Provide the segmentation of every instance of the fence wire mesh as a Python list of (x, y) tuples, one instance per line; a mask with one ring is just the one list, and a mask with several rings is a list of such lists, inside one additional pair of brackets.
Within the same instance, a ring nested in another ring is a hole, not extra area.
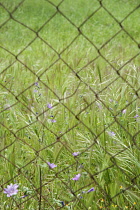
[[(1, 170), (0, 174), (1, 182), (1, 209), (76, 209), (139, 209), (139, 185), (140, 181), (139, 158), (140, 144), (139, 146), (140, 121), (139, 111), (140, 107), (139, 84), (140, 74), (140, 44), (139, 33), (140, 6), (139, 1), (121, 1), (99, 0), (94, 1), (46, 0), (39, 1), (17, 0), (10, 2), (1, 0), (1, 68), (0, 75), (1, 111), (0, 131), (1, 145)], [(18, 184), (18, 193), (16, 186), (11, 184)], [(10, 185), (8, 190), (7, 185)]]

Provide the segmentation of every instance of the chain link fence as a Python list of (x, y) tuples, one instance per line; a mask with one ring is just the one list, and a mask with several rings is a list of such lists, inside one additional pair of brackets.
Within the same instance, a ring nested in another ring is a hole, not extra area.
[[(140, 180), (139, 159), (140, 146), (139, 141), (139, 109), (140, 103), (139, 98), (140, 46), (138, 29), (139, 25), (140, 11), (139, 1), (131, 1), (132, 7), (127, 12), (127, 5), (130, 1), (115, 2), (102, 0), (94, 1), (69, 1), (65, 0), (59, 1), (32, 1), (25, 0), (9, 2), (1, 0), (1, 35), (2, 33), (0, 82), (1, 90), (1, 119), (0, 123), (1, 153), (1, 209), (89, 209), (139, 209), (139, 184)], [(8, 193), (5, 188), (12, 183), (18, 185), (19, 193), (14, 189)], [(41, 9), (37, 17), (34, 12), (39, 4)], [(26, 18), (25, 7), (31, 16)], [(86, 13), (80, 14), (80, 6)], [(132, 29), (129, 24), (135, 28), (136, 34)], [(120, 19), (116, 11), (120, 11)], [(3, 192), (10, 196), (8, 199)], [(116, 9), (111, 6), (116, 4)], [(45, 19), (40, 19), (43, 14)], [(82, 46), (83, 42), (88, 44)]]

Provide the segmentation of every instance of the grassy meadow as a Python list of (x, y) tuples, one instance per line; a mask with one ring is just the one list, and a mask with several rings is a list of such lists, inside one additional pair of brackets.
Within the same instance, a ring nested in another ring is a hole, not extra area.
[[(55, 210), (59, 209), (74, 210), (90, 210), (105, 209), (112, 210), (124, 209), (140, 210), (140, 204), (140, 50), (139, 46), (140, 42), (140, 0), (75, 0), (25, 0), (21, 4), (21, 0), (0, 0), (0, 31), (0, 59), (1, 63), (0, 74), (0, 181), (0, 210), (7, 210)], [(18, 193), (9, 197), (4, 193), (4, 189), (11, 184), (18, 184)], [(56, 164), (48, 166), (48, 162)]]

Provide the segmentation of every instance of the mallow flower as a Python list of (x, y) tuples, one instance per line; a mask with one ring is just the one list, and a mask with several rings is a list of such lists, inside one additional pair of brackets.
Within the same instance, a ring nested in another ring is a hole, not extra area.
[(52, 169), (56, 167), (58, 166), (53, 163), (47, 162), (48, 166)]
[(76, 174), (74, 178), (71, 179), (77, 181), (78, 181), (81, 175), (82, 174), (77, 174), (77, 176)]
[(12, 184), (11, 182), (11, 184), (6, 187), (8, 188), (4, 188), (4, 193), (7, 194), (7, 197), (11, 197), (12, 195), (16, 195), (18, 192), (17, 188), (20, 187), (16, 184)]

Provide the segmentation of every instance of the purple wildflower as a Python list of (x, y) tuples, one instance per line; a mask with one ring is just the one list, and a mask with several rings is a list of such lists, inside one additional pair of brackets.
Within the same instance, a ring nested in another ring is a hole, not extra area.
[(25, 195), (21, 196), (21, 198), (24, 198), (28, 196), (29, 195)]
[(78, 156), (79, 154), (79, 152), (75, 152), (71, 154), (74, 156)]
[(82, 174), (78, 174), (73, 178), (71, 179), (77, 181), (78, 181), (81, 175)]
[(100, 109), (102, 109), (102, 105), (98, 102), (96, 102), (97, 107)]
[(134, 117), (135, 118), (136, 118), (140, 117), (137, 113)]
[(65, 205), (64, 201), (60, 201), (60, 202), (63, 208)]
[(47, 163), (52, 170), (54, 168), (58, 166), (53, 163), (47, 162)]
[(38, 82), (35, 82), (34, 85), (37, 86), (38, 86)]
[(50, 109), (52, 109), (52, 105), (51, 104), (47, 104), (47, 107)]
[(51, 119), (51, 122), (54, 123), (57, 121), (55, 119)]
[(34, 92), (38, 92), (39, 91), (35, 89)]
[(95, 191), (94, 187), (93, 187), (86, 192), (89, 193), (93, 191)]
[(82, 194), (85, 194), (86, 192), (87, 191), (82, 191), (81, 193), (77, 195), (80, 199), (84, 198), (80, 195)]
[(122, 112), (122, 114), (125, 114), (126, 113), (126, 109), (125, 108)]
[(79, 193), (78, 195), (81, 200), (83, 198)]
[(114, 132), (110, 131), (108, 131), (108, 135), (112, 137), (114, 137), (116, 134)]
[(12, 184), (11, 182), (11, 184), (6, 187), (8, 188), (4, 188), (4, 193), (7, 194), (7, 197), (11, 197), (12, 195), (16, 195), (18, 192), (17, 188), (20, 187), (16, 184)]

